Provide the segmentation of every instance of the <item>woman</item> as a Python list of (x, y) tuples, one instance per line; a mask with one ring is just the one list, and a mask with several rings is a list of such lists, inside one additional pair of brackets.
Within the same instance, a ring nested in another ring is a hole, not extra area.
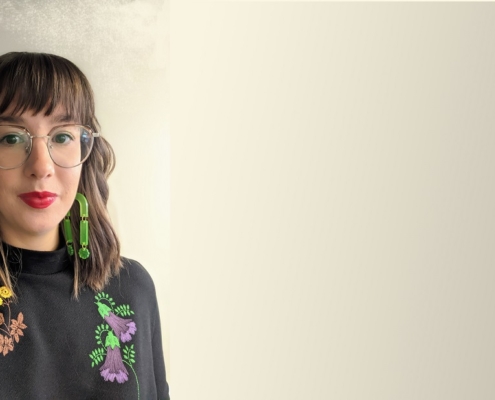
[(0, 265), (0, 399), (169, 399), (163, 358), (159, 315), (153, 282), (141, 265), (132, 260), (121, 258), (119, 242), (110, 221), (106, 207), (109, 193), (107, 179), (114, 166), (113, 152), (107, 141), (98, 133), (99, 127), (95, 116), (92, 90), (84, 74), (71, 62), (55, 55), (32, 53), (8, 53), (0, 57)]

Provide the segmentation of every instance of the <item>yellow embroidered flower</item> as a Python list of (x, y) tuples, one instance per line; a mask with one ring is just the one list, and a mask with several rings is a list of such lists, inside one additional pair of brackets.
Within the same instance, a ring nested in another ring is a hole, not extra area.
[[(5, 286), (1, 286), (3, 287), (0, 287), (0, 296), (5, 299), (10, 298), (12, 295), (12, 291)], [(1, 302), (0, 304), (1, 306)]]
[(0, 296), (0, 306), (3, 305), (3, 300)]

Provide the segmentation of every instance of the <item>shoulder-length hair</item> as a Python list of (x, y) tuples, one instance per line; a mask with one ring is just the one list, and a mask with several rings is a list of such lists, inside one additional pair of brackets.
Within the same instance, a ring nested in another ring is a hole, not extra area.
[[(42, 112), (48, 117), (59, 105), (63, 106), (67, 113), (73, 120), (98, 132), (99, 124), (95, 115), (94, 95), (88, 80), (78, 67), (65, 58), (51, 54), (20, 52), (12, 52), (0, 56), (0, 115), (12, 106), (13, 114), (17, 115), (29, 110), (36, 114)], [(107, 209), (109, 190), (107, 180), (115, 166), (115, 158), (113, 150), (109, 143), (101, 136), (94, 140), (93, 148), (89, 157), (83, 164), (78, 190), (87, 198), (89, 205), (89, 222), (90, 230), (89, 241), (90, 257), (84, 260), (73, 255), (74, 271), (73, 295), (77, 298), (83, 285), (97, 291), (102, 290), (112, 276), (116, 275), (122, 266), (120, 255), (120, 244), (111, 222)], [(3, 264), (0, 268), (0, 281), (14, 292), (14, 283), (9, 271), (7, 257), (1, 245), (0, 250)], [(76, 255), (78, 250), (79, 220), (73, 217), (71, 222), (74, 241), (73, 245)], [(79, 208), (77, 203), (71, 207), (71, 215), (78, 215)]]

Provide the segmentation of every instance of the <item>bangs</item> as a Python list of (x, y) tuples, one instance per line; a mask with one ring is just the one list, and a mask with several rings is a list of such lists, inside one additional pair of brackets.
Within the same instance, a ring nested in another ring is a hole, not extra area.
[(0, 114), (5, 113), (9, 108), (12, 115), (19, 115), (30, 109), (35, 115), (43, 111), (45, 116), (50, 116), (58, 106), (62, 106), (69, 117), (76, 122), (97, 130), (97, 123), (94, 114), (94, 102), (92, 90), (85, 76), (73, 63), (59, 56), (39, 53), (8, 53), (0, 56)]

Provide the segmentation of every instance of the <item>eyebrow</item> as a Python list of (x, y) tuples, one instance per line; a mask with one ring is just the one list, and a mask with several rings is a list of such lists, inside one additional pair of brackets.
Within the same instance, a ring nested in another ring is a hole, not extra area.
[(6, 115), (4, 116), (0, 116), (0, 123), (3, 122), (13, 123), (17, 124), (22, 122), (22, 120), (18, 117), (10, 116)]
[(74, 118), (71, 115), (67, 114), (62, 114), (54, 116), (51, 118), (53, 122), (57, 122), (58, 123), (63, 122), (61, 123), (70, 122), (74, 122)]

